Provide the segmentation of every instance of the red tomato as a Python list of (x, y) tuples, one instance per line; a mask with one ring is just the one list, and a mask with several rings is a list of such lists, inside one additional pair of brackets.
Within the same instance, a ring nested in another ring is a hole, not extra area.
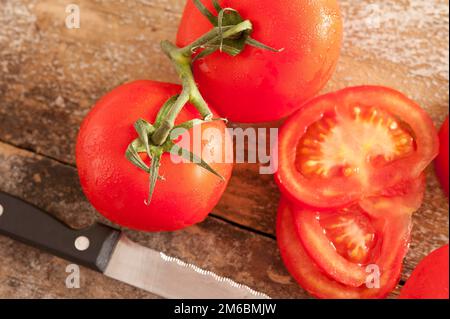
[[(145, 204), (149, 189), (149, 179), (148, 174), (132, 165), (125, 157), (127, 146), (138, 136), (132, 125), (140, 118), (153, 122), (161, 106), (172, 96), (180, 93), (181, 89), (178, 85), (148, 81), (138, 81), (120, 86), (109, 93), (98, 102), (83, 122), (79, 133), (76, 150), (77, 163), (81, 184), (86, 195), (95, 208), (111, 221), (133, 229), (148, 231), (166, 231), (180, 229), (202, 221), (218, 202), (225, 189), (232, 170), (232, 164), (211, 163), (211, 167), (225, 178), (225, 182), (207, 171), (192, 163), (174, 163), (169, 154), (164, 154), (161, 162), (160, 175), (165, 178), (157, 182), (150, 206)], [(230, 138), (225, 132), (225, 123), (217, 121), (202, 125), (202, 132), (209, 128), (215, 128), (224, 133), (222, 140), (203, 141), (200, 155), (209, 152), (225, 151), (225, 138)], [(199, 116), (194, 107), (187, 105), (176, 121), (180, 123)]]
[[(368, 288), (365, 283), (357, 287), (348, 286), (332, 278), (333, 273), (328, 272), (320, 267), (316, 262), (320, 258), (324, 261), (329, 255), (311, 257), (307, 251), (297, 229), (294, 210), (298, 208), (283, 198), (279, 206), (277, 226), (277, 239), (283, 260), (288, 270), (301, 286), (311, 294), (319, 298), (332, 299), (357, 299), (384, 298), (395, 288), (400, 277), (402, 266), (402, 261), (407, 251), (411, 229), (411, 214), (401, 214), (385, 220), (382, 234), (381, 247), (380, 259), (378, 264), (380, 272), (379, 288)], [(364, 232), (371, 235), (372, 231), (367, 228)], [(365, 239), (365, 245), (372, 240)], [(331, 256), (331, 263), (337, 259)], [(333, 220), (329, 225), (336, 224)], [(366, 275), (371, 274), (367, 271)]]
[(440, 152), (436, 160), (436, 169), (438, 176), (447, 195), (449, 195), (449, 119), (448, 116), (441, 130), (439, 135), (441, 144), (440, 145)]
[[(249, 19), (254, 25), (253, 38), (272, 47), (284, 50), (280, 54), (247, 46), (243, 53), (235, 57), (217, 52), (205, 58), (197, 60), (194, 65), (194, 74), (200, 89), (206, 100), (216, 107), (220, 115), (236, 122), (260, 122), (280, 119), (292, 113), (321, 90), (333, 74), (340, 52), (343, 29), (339, 7), (336, 0), (317, 0), (313, 1), (301, 0), (220, 0), (221, 7), (236, 9), (244, 19)], [(197, 9), (192, 0), (188, 0), (178, 32), (177, 43), (181, 47), (189, 44), (202, 35), (212, 29), (212, 25)], [(212, 0), (202, 0), (203, 4), (212, 11)]]
[(288, 119), (281, 129), (279, 145), (279, 169), (276, 175), (276, 179), (282, 191), (289, 199), (298, 203), (320, 208), (344, 207), (351, 203), (362, 199), (381, 195), (389, 190), (396, 191), (397, 185), (405, 185), (418, 178), (437, 154), (439, 143), (436, 130), (430, 118), (424, 110), (399, 92), (383, 87), (364, 86), (347, 89), (319, 97), (311, 101), (295, 114)]
[(401, 292), (400, 299), (449, 299), (449, 244), (433, 252), (422, 261), (414, 271)]

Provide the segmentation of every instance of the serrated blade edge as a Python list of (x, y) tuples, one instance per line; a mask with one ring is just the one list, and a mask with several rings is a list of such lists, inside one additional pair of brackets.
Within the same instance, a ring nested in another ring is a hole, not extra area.
[(145, 290), (164, 298), (175, 299), (270, 299), (270, 297), (247, 286), (236, 282), (228, 278), (220, 276), (210, 271), (205, 270), (192, 264), (187, 263), (179, 259), (140, 245), (133, 242), (126, 237), (122, 235), (113, 253), (104, 275)]

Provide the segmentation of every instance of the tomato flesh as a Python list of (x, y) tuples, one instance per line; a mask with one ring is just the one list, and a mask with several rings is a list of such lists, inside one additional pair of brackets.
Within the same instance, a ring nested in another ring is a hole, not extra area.
[(369, 218), (358, 206), (350, 209), (346, 208), (341, 212), (330, 214), (317, 214), (321, 226), (324, 230), (325, 234), (336, 249), (337, 253), (353, 263), (360, 264), (365, 264), (370, 257), (371, 252), (376, 243), (376, 232)]
[(285, 196), (300, 205), (306, 205), (317, 208), (337, 208), (347, 206), (364, 198), (380, 196), (388, 189), (417, 179), (438, 153), (439, 143), (436, 130), (430, 118), (423, 109), (400, 93), (384, 87), (365, 86), (346, 89), (319, 97), (311, 101), (287, 120), (281, 129), (279, 147), (279, 169), (276, 175), (276, 181)]
[(422, 174), (419, 178), (411, 181), (403, 182), (382, 192), (382, 196), (363, 198), (359, 203), (359, 204), (363, 210), (370, 213), (371, 217), (378, 218), (389, 216), (396, 216), (402, 214), (412, 214), (419, 209), (423, 202), (426, 186), (426, 175)]
[(306, 207), (291, 205), (298, 234), (304, 248), (315, 263), (334, 280), (351, 287), (358, 287), (365, 283), (367, 277), (366, 266), (372, 264), (381, 265), (390, 259), (391, 250), (395, 243), (404, 240), (400, 237), (401, 231), (392, 228), (392, 221), (403, 218), (408, 219), (418, 207), (424, 195), (425, 187), (425, 179), (422, 175), (418, 180), (413, 182), (407, 187), (402, 185), (390, 191), (390, 196), (383, 196), (367, 199), (358, 204), (354, 204), (344, 208), (321, 211)]
[(380, 166), (408, 155), (414, 151), (414, 138), (399, 123), (392, 115), (376, 108), (363, 109), (358, 106), (354, 106), (352, 114), (324, 114), (323, 118), (309, 126), (306, 132), (301, 139), (297, 147), (297, 168), (305, 176), (309, 178), (329, 178), (337, 175), (348, 177), (356, 174), (367, 183), (370, 169), (376, 165)]
[(383, 261), (379, 264), (380, 268), (380, 284), (379, 288), (368, 288), (365, 284), (358, 287), (354, 287), (343, 284), (331, 278), (329, 274), (319, 266), (307, 251), (297, 231), (294, 213), (294, 204), (289, 202), (283, 198), (279, 207), (277, 223), (277, 238), (282, 258), (288, 270), (301, 286), (312, 295), (319, 298), (332, 299), (358, 299), (383, 298), (387, 296), (396, 286), (400, 277), (402, 266), (402, 261), (406, 254), (410, 237), (412, 220), (410, 215), (404, 214), (388, 220), (386, 220), (384, 231), (385, 236), (383, 240), (389, 243), (389, 248), (382, 257)]
[(365, 283), (367, 275), (364, 268), (360, 265), (369, 259), (372, 249), (375, 244), (375, 231), (371, 225), (367, 217), (353, 209), (346, 212), (342, 211), (321, 214), (312, 210), (304, 209), (297, 207), (292, 207), (296, 226), (301, 241), (305, 249), (318, 266), (326, 272), (330, 277), (339, 282), (348, 286), (358, 287)]

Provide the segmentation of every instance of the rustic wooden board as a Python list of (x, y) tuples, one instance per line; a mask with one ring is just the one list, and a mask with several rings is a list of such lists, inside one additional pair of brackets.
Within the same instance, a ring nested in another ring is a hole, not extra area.
[[(256, 234), (230, 225), (212, 216), (201, 224), (179, 232), (155, 234), (128, 232), (130, 238), (142, 244), (164, 252), (169, 255), (180, 257), (186, 261), (249, 285), (272, 296), (282, 298), (303, 298), (307, 295), (294, 283), (282, 265), (274, 239)], [(0, 143), (0, 189), (26, 200), (48, 211), (67, 223), (77, 228), (85, 227), (91, 224), (97, 216), (84, 197), (80, 189), (75, 168), (15, 147)], [(39, 291), (47, 292), (40, 297), (50, 296), (69, 297), (146, 297), (151, 295), (128, 288), (124, 289), (124, 285), (105, 279), (100, 275), (86, 270), (82, 272), (82, 289), (69, 290), (65, 288), (65, 268), (68, 263), (13, 242), (4, 238), (0, 238), (2, 250), (0, 268), (0, 296), (29, 297), (39, 296)], [(16, 292), (11, 285), (21, 287)], [(26, 293), (26, 287), (35, 287)], [(108, 222), (100, 217), (103, 222)]]
[[(88, 1), (78, 0), (82, 13), (81, 30), (67, 30), (64, 25), (66, 0), (1, 0), (0, 5), (0, 142), (0, 189), (25, 199), (56, 215), (77, 228), (86, 225), (99, 217), (85, 200), (79, 188), (74, 165), (74, 144), (78, 126), (94, 102), (110, 89), (126, 81), (145, 78), (164, 81), (177, 82), (177, 78), (169, 63), (159, 50), (159, 41), (174, 38), (185, 0)], [(448, 0), (397, 0), (363, 1), (341, 0), (341, 4), (346, 23), (346, 36), (343, 54), (335, 75), (324, 91), (331, 91), (351, 85), (380, 84), (397, 88), (416, 100), (430, 113), (436, 124), (441, 123), (448, 111)], [(168, 234), (146, 234), (130, 232), (130, 236), (144, 244), (245, 283), (274, 297), (303, 298), (307, 296), (289, 277), (280, 261), (274, 238), (274, 225), (279, 194), (271, 176), (259, 176), (258, 165), (238, 164), (229, 187), (213, 216), (204, 223), (184, 231)], [(65, 262), (0, 237), (0, 297), (112, 297), (147, 298), (151, 295), (107, 279), (83, 269), (83, 289), (76, 291), (65, 289)], [(415, 216), (415, 230), (410, 252), (405, 262), (404, 281), (419, 260), (432, 250), (448, 242), (448, 202), (438, 185), (431, 169), (427, 196), (423, 207)], [(280, 123), (271, 123), (264, 126), (276, 126)]]

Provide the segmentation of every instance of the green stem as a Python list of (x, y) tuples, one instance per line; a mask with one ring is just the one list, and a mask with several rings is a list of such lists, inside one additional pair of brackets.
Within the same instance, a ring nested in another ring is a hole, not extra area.
[[(190, 49), (184, 51), (168, 41), (161, 42), (162, 49), (171, 60), (175, 67), (182, 81), (183, 89), (188, 96), (189, 100), (183, 103), (191, 102), (197, 109), (204, 119), (209, 118), (213, 115), (198, 89), (192, 70), (192, 49), (196, 46), (189, 46)], [(208, 33), (204, 40), (206, 44), (210, 36)], [(176, 117), (181, 110), (181, 108), (175, 116)], [(190, 52), (189, 55), (185, 53)], [(181, 95), (179, 99), (183, 98)]]
[[(216, 27), (212, 29), (207, 33), (192, 43), (191, 44), (179, 49), (180, 53), (186, 56), (192, 56), (195, 50), (216, 39), (221, 35), (220, 28)], [(223, 32), (227, 31), (233, 27), (231, 26), (224, 26), (223, 28), (222, 26)]]
[(189, 93), (187, 89), (183, 89), (182, 93), (181, 93), (169, 112), (166, 118), (162, 122), (161, 124), (156, 130), (152, 136), (152, 142), (156, 145), (163, 145), (169, 136), (171, 131), (174, 127), (176, 118), (179, 113), (185, 105), (185, 104), (189, 102)]
[(170, 110), (165, 118), (152, 136), (152, 142), (158, 146), (164, 144), (175, 124), (175, 120), (185, 105), (189, 102), (193, 104), (202, 116), (204, 120), (211, 120), (213, 115), (206, 102), (200, 92), (195, 81), (192, 69), (192, 65), (193, 61), (192, 56), (196, 49), (203, 47), (208, 44), (217, 42), (237, 35), (251, 27), (251, 22), (247, 20), (233, 26), (226, 26), (221, 29), (216, 27), (186, 47), (180, 48), (168, 41), (162, 41), (161, 46), (162, 50), (170, 59), (175, 67), (178, 74), (182, 81), (183, 88), (182, 92)]
[(186, 104), (190, 102), (196, 107), (203, 118), (208, 119), (212, 118), (212, 113), (199, 91), (192, 72), (192, 59), (191, 55), (186, 55), (176, 46), (168, 41), (164, 41), (160, 44), (162, 49), (171, 60), (175, 67), (182, 81), (183, 90), (175, 102), (165, 118), (152, 136), (152, 142), (156, 145), (162, 145), (167, 139), (175, 124), (175, 121), (178, 115)]

